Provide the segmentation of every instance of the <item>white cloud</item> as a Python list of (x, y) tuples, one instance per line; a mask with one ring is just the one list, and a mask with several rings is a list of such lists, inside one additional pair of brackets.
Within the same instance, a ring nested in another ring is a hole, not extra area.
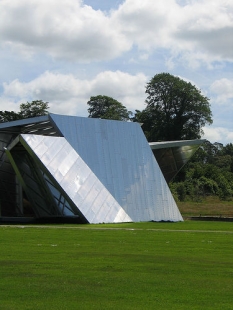
[(214, 95), (215, 94), (217, 96), (216, 101), (217, 103), (222, 104), (227, 104), (230, 99), (232, 100), (231, 103), (233, 107), (233, 79), (222, 78), (222, 79), (217, 80), (211, 84), (210, 89)]
[(2, 46), (8, 47), (28, 54), (33, 53), (44, 52), (54, 57), (63, 58), (78, 62), (109, 59), (114, 58), (129, 50), (134, 46), (143, 51), (143, 55), (147, 55), (162, 47), (170, 51), (173, 62), (168, 60), (168, 64), (171, 68), (177, 60), (184, 61), (192, 67), (196, 67), (203, 63), (211, 63), (215, 61), (233, 61), (233, 1), (229, 0), (192, 0), (188, 1), (162, 0), (125, 0), (118, 8), (107, 13), (82, 4), (81, 0), (39, 0), (10, 0), (0, 0), (1, 5), (0, 16), (0, 34)]
[(126, 0), (119, 8), (119, 9), (112, 14), (112, 18), (115, 25), (115, 28), (124, 33), (134, 43), (138, 45), (141, 50), (152, 50), (157, 47), (166, 47), (169, 45), (170, 35), (174, 30), (176, 28), (177, 22), (176, 14), (179, 7), (174, 0), (168, 0), (164, 1), (162, 0), (153, 1), (147, 0), (142, 1), (138, 0)]
[(38, 0), (10, 0), (12, 1), (1, 0), (0, 21), (0, 33), (2, 44), (9, 46), (23, 52), (39, 52), (44, 51), (54, 57), (63, 58), (78, 61), (100, 60), (114, 58), (131, 47), (124, 36), (113, 29), (109, 17), (99, 10), (94, 10), (89, 6), (83, 6), (81, 0), (49, 0)]
[(212, 143), (216, 142), (220, 142), (224, 144), (231, 143), (233, 143), (233, 131), (230, 130), (222, 127), (214, 127), (210, 126), (210, 127), (203, 127), (204, 133), (203, 139), (204, 138), (208, 140)]
[[(233, 0), (227, 0), (125, 0), (108, 2), (108, 8), (114, 8), (105, 11), (95, 10), (90, 6), (86, 6), (82, 0), (0, 0), (0, 49), (1, 53), (0, 96), (1, 110), (18, 110), (20, 103), (37, 99), (50, 102), (50, 112), (87, 116), (87, 103), (91, 95), (108, 95), (120, 101), (130, 110), (145, 108), (145, 86), (149, 76), (168, 70), (202, 89), (202, 93), (211, 99), (215, 127), (206, 127), (205, 132), (213, 142), (227, 139), (232, 142), (232, 114), (233, 82), (231, 68), (233, 60)], [(98, 7), (99, 0), (86, 0)], [(104, 8), (105, 2), (101, 1), (100, 7)], [(217, 69), (211, 71), (205, 69)]]
[[(140, 73), (136, 75), (132, 75), (119, 71), (114, 72), (110, 71), (106, 71), (99, 74), (94, 78), (90, 80), (82, 80), (77, 78), (73, 75), (66, 75), (47, 71), (38, 77), (28, 83), (22, 82), (17, 79), (9, 83), (3, 83), (4, 92), (0, 99), (2, 110), (9, 110), (8, 105), (4, 106), (4, 101), (8, 103), (11, 102), (11, 106), (16, 107), (15, 103), (29, 101), (39, 99), (49, 102), (50, 111), (55, 113), (81, 115), (82, 116), (87, 116), (87, 102), (91, 96), (102, 95), (106, 95), (118, 100), (130, 110), (140, 109), (144, 109), (145, 93), (145, 86), (147, 79), (145, 75)], [(12, 110), (18, 110), (18, 106), (17, 108)]]
[(225, 0), (205, 1), (206, 0), (187, 1), (185, 5), (179, 5), (177, 1), (173, 0), (159, 0), (155, 1), (145, 0), (143, 2), (139, 0), (126, 0), (115, 14), (116, 23), (127, 36), (141, 49), (151, 51), (162, 47), (170, 50), (171, 58), (167, 62), (169, 68), (173, 68), (174, 64), (179, 60), (194, 68), (199, 66), (204, 63), (208, 64), (209, 68), (212, 62), (226, 60), (233, 61), (233, 39), (232, 35), (233, 29), (233, 2), (229, 0)]

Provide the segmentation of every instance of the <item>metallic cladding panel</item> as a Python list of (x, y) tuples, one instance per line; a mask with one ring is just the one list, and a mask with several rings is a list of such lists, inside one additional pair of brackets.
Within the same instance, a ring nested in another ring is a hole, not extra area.
[(50, 137), (35, 135), (22, 135), (22, 137), (40, 161), (46, 168), (52, 177), (57, 183), (59, 187), (63, 189), (85, 218), (91, 223), (112, 222), (130, 222), (132, 220), (117, 202), (108, 190), (104, 186), (79, 155), (63, 137)]
[(29, 126), (32, 124), (38, 123), (45, 122), (49, 120), (49, 116), (47, 115), (43, 116), (38, 116), (38, 117), (22, 119), (9, 122), (0, 123), (0, 131), (5, 130), (9, 130), (10, 132), (14, 131), (15, 132), (19, 131), (22, 126)]
[(170, 182), (195, 153), (199, 147), (205, 140), (187, 140), (185, 141), (166, 142), (160, 143), (150, 143), (150, 146), (159, 165), (167, 182)]
[(119, 204), (125, 211), (133, 221), (147, 221), (151, 220), (158, 221), (182, 221), (182, 218), (162, 173), (143, 133), (139, 124), (135, 123), (69, 116), (65, 116), (50, 114), (51, 119), (53, 120), (65, 138), (80, 156), (85, 163)]

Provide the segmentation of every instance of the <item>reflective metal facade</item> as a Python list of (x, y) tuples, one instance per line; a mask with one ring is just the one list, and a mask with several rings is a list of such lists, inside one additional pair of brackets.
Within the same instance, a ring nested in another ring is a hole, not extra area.
[(164, 176), (167, 182), (170, 182), (183, 167), (195, 153), (199, 147), (206, 140), (197, 139), (199, 140), (189, 140), (177, 141), (157, 142), (153, 142), (149, 143), (150, 146)]
[(144, 135), (139, 124), (116, 121), (50, 114), (41, 120), (33, 121), (25, 120), (9, 123), (3, 126), (5, 131), (13, 128), (18, 134), (26, 132), (14, 140), (6, 142), (7, 152), (7, 160), (13, 168), (37, 217), (48, 216), (78, 216), (85, 222), (93, 223), (112, 222), (145, 221), (182, 221), (182, 218), (158, 164)]
[(177, 221), (182, 220), (182, 218), (165, 180), (142, 131), (141, 127), (138, 123), (134, 123), (97, 119), (55, 115), (52, 114), (51, 117), (58, 127), (62, 134), (90, 168), (106, 188), (123, 208), (133, 221), (147, 221), (151, 220), (158, 221), (164, 220)]

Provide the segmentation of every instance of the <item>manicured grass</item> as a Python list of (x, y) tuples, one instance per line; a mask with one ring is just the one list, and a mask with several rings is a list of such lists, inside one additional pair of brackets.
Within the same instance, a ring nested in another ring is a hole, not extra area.
[(181, 223), (139, 223), (106, 225), (74, 225), (16, 226), (0, 226), (0, 246), (1, 250), (0, 263), (0, 310), (31, 309), (134, 309), (186, 309), (232, 309), (233, 288), (233, 224), (225, 222), (200, 222), (188, 221)]

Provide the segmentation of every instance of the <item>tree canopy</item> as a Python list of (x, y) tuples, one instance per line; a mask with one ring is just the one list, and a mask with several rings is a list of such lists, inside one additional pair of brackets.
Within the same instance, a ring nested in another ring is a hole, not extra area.
[(14, 111), (0, 111), (0, 122), (5, 122), (12, 121), (20, 119), (29, 118), (38, 116), (47, 115), (48, 113), (49, 105), (48, 107), (48, 102), (44, 102), (41, 100), (36, 100), (31, 102), (23, 103), (20, 106), (20, 110), (18, 113)]
[(127, 108), (121, 103), (111, 97), (100, 95), (96, 96), (94, 96), (90, 97), (90, 99), (87, 103), (89, 106), (88, 110), (89, 114), (88, 117), (93, 118), (98, 118), (116, 120), (126, 121), (129, 120), (131, 112), (127, 110)]
[(19, 113), (12, 111), (0, 111), (0, 123), (5, 122), (17, 120), (22, 118), (20, 116)]
[(25, 103), (27, 104), (22, 103), (20, 106), (20, 112), (19, 112), (23, 119), (24, 118), (29, 118), (38, 116), (47, 115), (48, 113), (49, 105), (48, 107), (48, 102), (44, 102), (41, 100), (36, 100), (34, 101)]
[(223, 200), (232, 200), (233, 194), (233, 147), (232, 143), (228, 144), (224, 146), (220, 143), (214, 143), (212, 144), (207, 140), (199, 149), (194, 156), (189, 162), (177, 175), (170, 185), (172, 192), (180, 201), (189, 200), (199, 201), (207, 196), (217, 196)]
[(200, 138), (202, 133), (202, 127), (206, 124), (212, 124), (212, 114), (210, 108), (209, 99), (201, 94), (201, 91), (197, 89), (194, 85), (168, 73), (162, 73), (154, 76), (149, 82), (146, 87), (146, 91), (147, 97), (146, 101), (147, 107), (142, 111), (136, 111), (134, 120), (144, 124), (142, 127), (146, 136), (149, 141), (162, 141), (193, 139)]

